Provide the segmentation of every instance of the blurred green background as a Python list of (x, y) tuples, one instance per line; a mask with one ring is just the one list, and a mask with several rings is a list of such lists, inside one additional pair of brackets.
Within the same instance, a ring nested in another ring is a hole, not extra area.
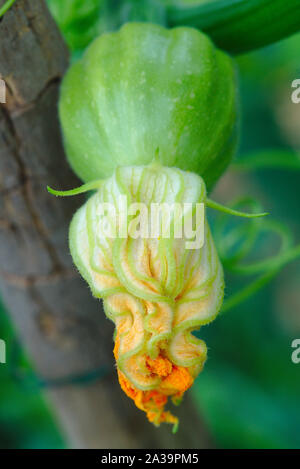
[[(294, 261), (285, 266), (268, 285), (246, 301), (220, 316), (215, 322), (199, 331), (200, 336), (205, 339), (209, 348), (209, 357), (204, 371), (197, 380), (191, 392), (217, 446), (223, 448), (300, 448), (300, 364), (294, 364), (291, 359), (293, 339), (300, 338), (300, 262)], [(236, 159), (241, 162), (247, 153), (273, 149), (298, 152), (300, 145), (300, 106), (291, 102), (291, 82), (300, 76), (300, 34), (279, 43), (238, 58), (242, 112), (240, 148)], [(42, 396), (42, 390), (32, 378), (32, 372), (26, 359), (20, 352), (14, 331), (2, 306), (0, 306), (0, 337), (7, 342), (7, 365), (0, 365), (0, 448), (61, 448), (66, 445)], [(239, 197), (252, 195), (270, 213), (272, 218), (289, 227), (296, 241), (300, 241), (300, 171), (296, 169), (263, 168), (240, 172), (232, 167), (223, 177), (215, 189), (214, 198), (225, 203)], [(105, 30), (117, 27), (120, 20), (120, 2), (107, 2), (103, 0), (47, 0), (73, 54), (74, 60), (96, 35)], [(275, 235), (265, 233), (258, 237), (249, 259), (275, 254), (278, 249), (278, 241)], [(226, 271), (226, 298), (252, 280)], [(122, 20), (127, 18), (128, 10), (124, 5), (121, 16)], [(217, 228), (218, 219), (211, 218), (214, 232)], [(150, 11), (151, 1), (142, 2)], [(187, 0), (183, 3), (197, 3), (197, 1)]]

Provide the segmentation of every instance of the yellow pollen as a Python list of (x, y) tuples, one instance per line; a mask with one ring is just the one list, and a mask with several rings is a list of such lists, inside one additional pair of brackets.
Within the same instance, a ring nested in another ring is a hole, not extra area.
[[(175, 429), (178, 424), (178, 418), (168, 411), (164, 410), (170, 396), (176, 399), (181, 398), (186, 390), (193, 384), (193, 379), (187, 368), (174, 365), (167, 358), (160, 355), (156, 358), (152, 359), (148, 356), (145, 357), (146, 366), (152, 374), (156, 375), (162, 378), (156, 389), (145, 391), (136, 388), (124, 374), (118, 368), (118, 377), (121, 388), (125, 393), (129, 397), (134, 401), (136, 406), (145, 412), (149, 421), (157, 425), (164, 422), (173, 424)], [(116, 360), (118, 359), (119, 339), (118, 334), (117, 336), (114, 349), (114, 353)]]

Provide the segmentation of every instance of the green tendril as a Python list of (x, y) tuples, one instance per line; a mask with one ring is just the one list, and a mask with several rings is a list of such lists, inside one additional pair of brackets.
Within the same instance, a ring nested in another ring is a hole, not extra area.
[(275, 261), (273, 267), (270, 271), (268, 266), (268, 271), (263, 273), (263, 274), (247, 285), (236, 293), (232, 295), (226, 300), (224, 301), (221, 313), (226, 312), (242, 303), (249, 298), (255, 294), (277, 275), (284, 266), (300, 257), (300, 244), (287, 251)]
[(281, 244), (280, 248), (279, 253), (264, 260), (250, 263), (246, 264), (238, 263), (229, 263), (226, 267), (231, 271), (235, 273), (246, 275), (251, 275), (264, 272), (264, 271), (271, 270), (280, 266), (284, 258), (287, 254), (292, 246), (292, 238), (290, 232), (286, 226), (273, 220), (269, 220), (262, 224), (257, 232), (257, 236), (263, 232), (268, 232), (277, 234), (281, 240)]
[(48, 186), (47, 187), (48, 192), (53, 195), (60, 197), (63, 197), (72, 196), (88, 192), (88, 191), (95, 190), (99, 189), (99, 188), (103, 182), (103, 180), (98, 180), (96, 181), (92, 181), (85, 184), (77, 188), (65, 191), (63, 191), (55, 190)]
[(16, 0), (8, 0), (0, 9), (0, 18), (9, 10)]
[(223, 206), (223, 205), (211, 200), (212, 199), (206, 199), (206, 204), (208, 207), (230, 215), (236, 216), (244, 218), (258, 218), (263, 217), (269, 215), (269, 213), (268, 212), (258, 213), (251, 213), (241, 212), (233, 209), (229, 207)]
[[(293, 240), (290, 231), (285, 225), (274, 220), (269, 220), (263, 219), (258, 223), (250, 219), (248, 225), (236, 226), (226, 231), (226, 218), (223, 212), (217, 219), (215, 225), (216, 235), (216, 239), (222, 263), (227, 270), (235, 274), (252, 276), (258, 274), (256, 278), (224, 301), (221, 313), (226, 312), (242, 303), (255, 294), (277, 275), (284, 266), (300, 257), (300, 245), (293, 246)], [(280, 245), (279, 252), (270, 258), (250, 263), (242, 263), (243, 259), (250, 254), (258, 238), (264, 232), (275, 233), (280, 239)], [(250, 205), (256, 210), (260, 208), (259, 203), (254, 199), (245, 198), (230, 204), (233, 206)], [(235, 253), (230, 255), (230, 251), (236, 246)]]
[(300, 159), (299, 154), (290, 151), (276, 150), (267, 150), (269, 151), (264, 151), (252, 153), (246, 155), (233, 163), (231, 166), (234, 170), (240, 171), (244, 171), (262, 169), (269, 169), (296, 170), (300, 170)]
[(275, 269), (277, 270), (270, 271), (260, 276), (252, 282), (248, 284), (243, 288), (236, 293), (232, 294), (229, 298), (225, 300), (221, 309), (221, 314), (226, 312), (242, 303), (255, 294), (269, 282), (277, 274), (279, 270)]
[[(228, 231), (227, 227), (228, 223), (228, 218), (225, 214), (221, 214), (216, 218), (214, 233), (219, 252), (223, 265), (226, 267), (231, 264), (236, 263), (246, 257), (253, 247), (257, 237), (260, 226), (264, 221), (264, 218), (259, 220), (255, 219), (248, 219), (248, 223), (239, 224), (238, 226)], [(235, 208), (245, 206), (250, 206), (253, 210), (253, 212), (259, 212), (261, 209), (261, 204), (255, 199), (247, 197), (236, 200), (233, 204), (230, 204), (231, 208)], [(229, 251), (235, 246), (235, 253), (229, 256)]]

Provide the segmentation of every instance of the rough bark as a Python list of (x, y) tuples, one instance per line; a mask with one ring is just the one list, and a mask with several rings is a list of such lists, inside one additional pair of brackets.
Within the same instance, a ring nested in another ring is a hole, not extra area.
[(100, 302), (93, 299), (87, 286), (74, 269), (68, 248), (68, 225), (73, 214), (83, 198), (58, 199), (46, 193), (46, 185), (65, 189), (75, 187), (80, 184), (67, 165), (62, 146), (57, 113), (59, 84), (68, 62), (67, 49), (44, 3), (36, 0), (18, 0), (0, 21), (0, 73), (7, 86), (7, 104), (0, 104), (0, 277), (2, 297), (13, 320), (21, 340), (33, 361), (36, 371), (43, 379), (54, 380), (72, 375), (79, 375), (106, 365), (110, 371), (105, 377), (87, 385), (69, 384), (50, 389), (48, 393), (59, 421), (73, 448), (197, 448), (209, 446), (209, 439), (191, 402), (187, 397), (178, 413), (181, 418), (179, 434), (173, 436), (167, 426), (156, 429), (146, 422), (145, 417), (119, 389), (112, 356), (112, 324), (105, 318)]

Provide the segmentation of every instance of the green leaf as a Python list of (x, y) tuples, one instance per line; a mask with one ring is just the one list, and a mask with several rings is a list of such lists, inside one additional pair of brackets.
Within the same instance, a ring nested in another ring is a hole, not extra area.
[(97, 37), (105, 32), (119, 29), (121, 25), (127, 22), (148, 22), (166, 25), (165, 10), (165, 6), (158, 0), (74, 0), (47, 0), (48, 6), (73, 54), (75, 59), (81, 56), (85, 48)]
[(106, 19), (106, 15), (104, 9), (104, 0), (85, 0), (83, 3), (82, 0), (47, 0), (47, 4), (63, 35), (70, 49), (77, 52), (83, 50), (90, 42), (107, 28), (101, 22), (105, 23)]
[(173, 6), (169, 7), (167, 12), (169, 25), (174, 26), (185, 25), (195, 27), (207, 33), (219, 47), (233, 54), (241, 54), (267, 45), (275, 42), (295, 33), (300, 30), (300, 4), (299, 0), (220, 0), (215, 2), (188, 7)]

